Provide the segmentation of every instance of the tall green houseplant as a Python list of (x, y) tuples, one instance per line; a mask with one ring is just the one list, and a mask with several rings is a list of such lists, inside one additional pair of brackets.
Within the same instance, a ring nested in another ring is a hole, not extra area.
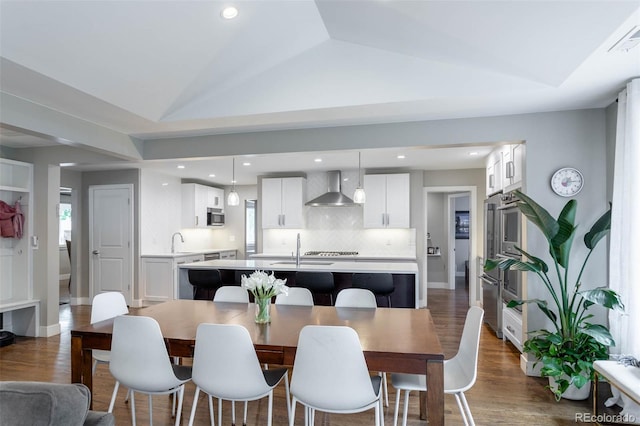
[[(609, 233), (611, 214), (610, 209), (598, 219), (584, 236), (583, 241), (588, 250), (583, 259), (572, 259), (571, 250), (577, 230), (575, 223), (577, 203), (574, 199), (568, 201), (556, 220), (551, 216), (548, 211), (520, 191), (516, 191), (518, 199), (517, 206), (524, 216), (540, 229), (547, 241), (552, 261), (551, 267), (543, 260), (519, 248), (522, 260), (508, 259), (487, 259), (483, 268), (488, 271), (497, 267), (503, 270), (511, 269), (534, 273), (540, 278), (539, 283), (546, 288), (551, 298), (511, 301), (507, 307), (514, 307), (527, 303), (534, 303), (553, 324), (553, 330), (543, 329), (531, 332), (524, 344), (524, 351), (533, 354), (542, 365), (541, 375), (555, 379), (556, 387), (550, 387), (558, 401), (571, 383), (579, 389), (593, 378), (592, 362), (596, 360), (608, 358), (608, 347), (614, 345), (613, 337), (605, 326), (588, 322), (594, 316), (588, 312), (590, 307), (596, 304), (609, 309), (623, 310), (623, 306), (618, 294), (605, 286), (585, 291), (580, 289), (585, 268), (597, 244)], [(576, 277), (572, 279), (569, 273), (571, 260), (582, 262)]]

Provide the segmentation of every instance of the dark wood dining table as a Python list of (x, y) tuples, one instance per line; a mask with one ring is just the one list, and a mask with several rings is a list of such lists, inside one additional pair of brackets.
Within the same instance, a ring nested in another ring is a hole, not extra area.
[[(240, 324), (250, 332), (260, 363), (293, 366), (299, 333), (305, 325), (338, 325), (351, 327), (358, 333), (368, 367), (372, 371), (426, 374), (427, 379), (426, 408), (429, 425), (444, 425), (444, 388), (443, 365), (444, 356), (429, 309), (382, 308), (372, 309), (317, 306), (310, 307), (275, 305), (271, 306), (271, 324), (255, 324), (255, 304), (243, 304), (193, 300), (174, 300), (133, 311), (130, 315), (151, 317), (158, 321), (171, 357), (193, 357), (197, 325), (201, 323)], [(71, 382), (82, 383), (92, 389), (92, 349), (110, 350), (113, 320), (107, 320), (94, 324), (71, 329)]]

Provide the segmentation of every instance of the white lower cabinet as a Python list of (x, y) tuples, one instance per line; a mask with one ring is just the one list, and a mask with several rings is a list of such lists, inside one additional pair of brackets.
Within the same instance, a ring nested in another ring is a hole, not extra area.
[(141, 259), (142, 263), (141, 267), (142, 283), (141, 287), (142, 293), (141, 299), (145, 302), (162, 302), (179, 298), (177, 294), (178, 290), (178, 265), (188, 263), (198, 262), (203, 260), (203, 254), (176, 257), (147, 257), (143, 256)]
[(514, 309), (506, 307), (506, 304), (503, 304), (503, 335), (505, 339), (508, 339), (521, 353), (523, 350), (523, 344), (522, 321), (522, 314)]
[(228, 250), (226, 251), (221, 251), (220, 254), (220, 259), (224, 259), (228, 260), (232, 259), (236, 259), (237, 255), (236, 254), (236, 250)]

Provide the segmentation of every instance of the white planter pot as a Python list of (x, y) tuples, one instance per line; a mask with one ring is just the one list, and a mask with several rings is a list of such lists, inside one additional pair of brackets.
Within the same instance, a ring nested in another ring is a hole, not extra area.
[[(588, 381), (587, 383), (580, 388), (578, 388), (574, 385), (570, 384), (566, 391), (562, 394), (562, 398), (570, 400), (584, 400), (588, 398), (590, 393), (592, 381)], [(556, 391), (557, 387), (555, 378), (549, 376), (549, 384), (552, 390)]]

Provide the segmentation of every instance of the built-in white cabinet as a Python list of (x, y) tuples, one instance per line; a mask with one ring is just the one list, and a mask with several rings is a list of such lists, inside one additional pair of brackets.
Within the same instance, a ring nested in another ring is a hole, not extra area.
[(400, 174), (373, 174), (364, 176), (364, 187), (366, 195), (366, 199), (363, 210), (363, 223), (365, 228), (410, 228), (410, 175), (407, 173)]
[(3, 329), (19, 335), (38, 336), (39, 332), (39, 301), (33, 298), (32, 257), (32, 247), (31, 240), (33, 225), (33, 164), (4, 159), (0, 159), (0, 199), (13, 208), (18, 204), (24, 219), (22, 223), (22, 234), (20, 238), (12, 232), (14, 224), (10, 222), (0, 238), (0, 311), (3, 315)]
[(182, 228), (202, 228), (207, 227), (207, 208), (220, 209), (215, 212), (222, 213), (224, 210), (224, 190), (218, 188), (192, 183), (182, 184), (181, 190), (182, 200)]
[(306, 179), (302, 177), (289, 177), (285, 178), (262, 178), (261, 202), (262, 214), (262, 228), (304, 228), (305, 224), (304, 215), (304, 204), (306, 197)]
[(507, 308), (503, 302), (502, 316), (503, 314), (503, 338), (509, 340), (521, 353), (523, 350), (523, 330), (522, 313), (512, 308)]
[(237, 257), (237, 251), (235, 250), (226, 250), (220, 252), (220, 259), (229, 260), (235, 260)]
[(486, 194), (491, 195), (500, 191), (503, 189), (503, 166), (502, 168), (503, 155), (502, 148), (493, 151), (487, 158), (486, 169)]
[(487, 156), (486, 165), (486, 194), (491, 195), (501, 191), (508, 192), (522, 187), (524, 180), (525, 154), (525, 144), (521, 143), (501, 146), (493, 151)]
[(142, 281), (141, 286), (143, 302), (162, 302), (178, 298), (178, 265), (182, 264), (202, 261), (204, 258), (203, 254), (196, 254), (178, 257), (171, 257), (141, 256), (141, 271)]
[(219, 188), (211, 187), (207, 187), (207, 193), (208, 203), (207, 207), (217, 209), (219, 209), (219, 213), (224, 211), (224, 205), (225, 201), (224, 194), (224, 190)]
[(521, 188), (523, 185), (525, 158), (525, 144), (513, 144), (503, 147), (503, 190), (506, 192)]

